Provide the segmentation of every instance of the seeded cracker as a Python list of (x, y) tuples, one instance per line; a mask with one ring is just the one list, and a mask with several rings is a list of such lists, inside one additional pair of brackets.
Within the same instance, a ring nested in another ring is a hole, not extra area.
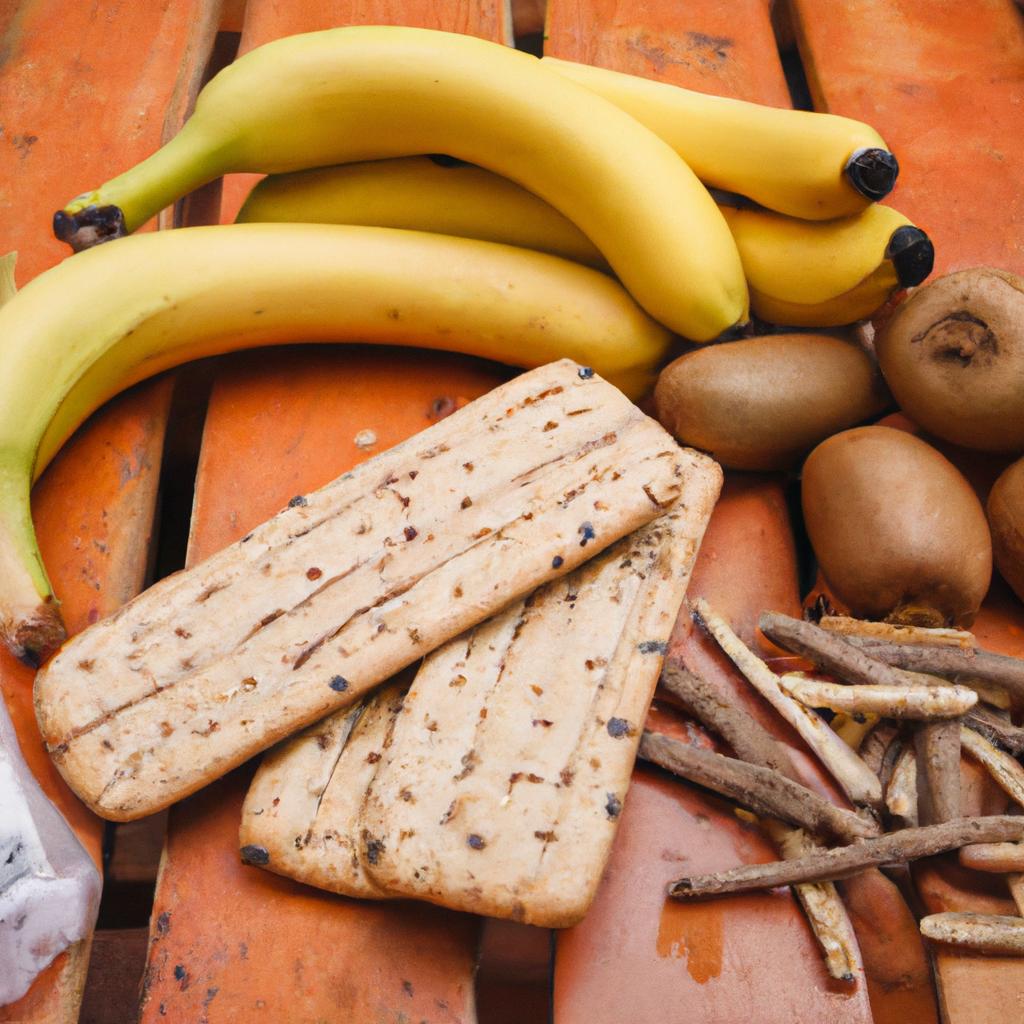
[(425, 661), (407, 695), (357, 818), (347, 794), (362, 787), (362, 774), (351, 775), (340, 758), (313, 816), (291, 828), (289, 835), (304, 829), (310, 838), (297, 857), (286, 851), (278, 863), (272, 851), (284, 848), (288, 838), (266, 811), (268, 804), (294, 784), (290, 772), (310, 780), (321, 776), (308, 760), (312, 731), (284, 746), (258, 771), (243, 811), (242, 844), (260, 844), (272, 850), (267, 867), (309, 883), (354, 895), (369, 895), (363, 880), (340, 860), (348, 852), (321, 841), (329, 833), (360, 838), (359, 857), (363, 874), (391, 894), (420, 898), (454, 908), (552, 927), (566, 927), (582, 918), (596, 890), (620, 816), (643, 723), (701, 537), (720, 485), (720, 473), (711, 461), (688, 452), (684, 494), (674, 509), (567, 577), (554, 582), (437, 651)]
[(149, 814), (189, 794), (275, 742), (334, 711), (358, 702), (369, 689), (546, 581), (565, 574), (613, 542), (664, 512), (679, 495), (689, 460), (666, 432), (599, 377), (565, 359), (522, 375), (314, 493), (295, 496), (284, 511), (200, 565), (162, 581), (114, 615), (71, 640), (36, 679), (36, 710), (43, 738), (60, 772), (83, 800), (104, 817), (125, 821)]

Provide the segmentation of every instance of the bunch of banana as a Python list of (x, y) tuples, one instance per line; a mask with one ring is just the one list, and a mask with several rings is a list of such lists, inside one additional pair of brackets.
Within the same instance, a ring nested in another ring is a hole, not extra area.
[(54, 217), (57, 235), (74, 243), (106, 232), (111, 222), (130, 232), (184, 193), (229, 171), (283, 172), (356, 161), (439, 151), (501, 173), (546, 200), (590, 237), (638, 304), (671, 330), (699, 342), (709, 340), (747, 317), (747, 291), (735, 244), (710, 195), (677, 152), (631, 116), (589, 90), (541, 66), (537, 59), (507, 47), (464, 35), (404, 27), (355, 26), (282, 38), (253, 50), (217, 74), (200, 93), (193, 114), (176, 137), (149, 158), (94, 191), (75, 199)]
[[(576, 227), (542, 200), (508, 180), (477, 167), (438, 158), (414, 157), (344, 165), (266, 177), (250, 194), (238, 216), (239, 221), (371, 224), (429, 231), (507, 243), (550, 253), (607, 270), (599, 249)], [(829, 221), (805, 221), (761, 209), (724, 206), (720, 206), (737, 245), (750, 292), (752, 312), (767, 322), (795, 326), (837, 326), (863, 319), (884, 304), (896, 289), (919, 284), (931, 270), (934, 249), (926, 235), (893, 208), (871, 205), (858, 214)]]
[[(759, 305), (793, 318), (835, 303), (849, 319), (923, 256), (922, 242), (899, 215), (864, 209), (891, 188), (897, 166), (874, 131), (847, 119), (757, 107), (525, 54), (469, 36), (398, 27), (351, 27), (285, 38), (250, 51), (205, 86), (183, 131), (152, 156), (56, 213), (54, 231), (78, 250), (132, 231), (185, 193), (230, 171), (280, 173), (441, 152), (478, 166), (457, 172), (475, 185), (449, 204), (427, 202), (423, 159), (415, 162), (407, 213), (377, 211), (360, 218), (513, 242), (526, 248), (377, 227), (259, 224), (189, 229), (124, 239), (76, 256), (38, 278), (0, 311), (0, 637), (29, 660), (60, 639), (60, 622), (34, 537), (29, 506), (30, 484), (70, 433), (92, 410), (123, 387), (184, 361), (234, 348), (296, 340), (360, 340), (442, 347), (529, 366), (567, 355), (588, 363), (636, 396), (676, 333), (703, 342), (746, 320), (749, 276)], [(723, 213), (687, 161), (709, 181), (792, 216), (852, 219), (792, 228), (783, 216)], [(460, 207), (461, 222), (423, 220), (426, 206)], [(626, 290), (605, 274), (528, 248), (543, 248), (613, 272)], [(789, 260), (777, 290), (763, 261)], [(822, 269), (820, 253), (842, 238), (840, 259)], [(315, 220), (357, 218), (317, 213)], [(256, 197), (245, 216), (256, 218)]]
[(127, 237), (76, 255), (36, 278), (0, 308), (0, 595), (0, 636), (18, 655), (30, 661), (63, 639), (60, 620), (35, 539), (29, 501), (31, 485), (67, 438), (93, 410), (127, 386), (186, 361), (235, 349), (297, 341), (357, 341), (447, 349), (532, 368), (566, 356), (591, 366), (635, 398), (648, 388), (672, 338), (668, 331), (647, 316), (611, 277), (550, 255), (488, 242), (383, 228), (276, 224), (189, 228)]

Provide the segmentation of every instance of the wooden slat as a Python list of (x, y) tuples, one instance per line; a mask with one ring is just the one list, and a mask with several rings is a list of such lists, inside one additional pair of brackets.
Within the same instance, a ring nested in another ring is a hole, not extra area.
[[(732, 4), (705, 2), (658, 6), (610, 0), (555, 0), (549, 7), (546, 53), (667, 80), (685, 87), (786, 107), (791, 103), (770, 20), (770, 4), (756, 0)], [(762, 528), (786, 532), (788, 519), (777, 484), (767, 484), (739, 499), (732, 479), (726, 492), (734, 506), (719, 504), (690, 592), (697, 593), (704, 577), (710, 598), (749, 641), (756, 641), (755, 617), (774, 597), (794, 607), (797, 599), (793, 551), (772, 546)], [(756, 985), (771, 985), (770, 993), (746, 987), (748, 976), (717, 978), (712, 997), (708, 979), (688, 978), (687, 999), (677, 992), (671, 1004), (652, 997), (650, 1009), (678, 1006), (680, 1016), (699, 1007), (698, 1019), (725, 1020), (748, 999), (787, 1020), (792, 1005), (812, 1006), (815, 991), (844, 1019), (869, 1019), (864, 994), (831, 993), (816, 949), (783, 951), (787, 925), (801, 916), (793, 904), (773, 905), (775, 917), (759, 915), (753, 906), (737, 905), (730, 942), (742, 942), (740, 921), (749, 919), (749, 930), (761, 937), (761, 950), (770, 960), (770, 978), (759, 972)], [(872, 1008), (877, 1021), (902, 1021), (909, 1007), (923, 1021), (936, 1019), (926, 965), (908, 908), (896, 890), (878, 875), (847, 894), (862, 913), (853, 915), (862, 944)], [(671, 983), (686, 981), (658, 958), (658, 945), (643, 937), (627, 972), (606, 969), (619, 933), (609, 927), (609, 914), (631, 894), (610, 884), (616, 898), (602, 891), (598, 910), (558, 945), (555, 991), (559, 1023), (581, 1020), (587, 1012), (614, 1018), (608, 1002), (611, 977), (629, 980), (628, 991), (652, 987), (668, 1000)], [(713, 646), (693, 638), (674, 654), (722, 686), (777, 735), (802, 750), (800, 742), (730, 669)], [(667, 842), (657, 818), (635, 811), (623, 819), (621, 847), (633, 850), (629, 858), (616, 847), (615, 861), (623, 878), (641, 873), (655, 888), (663, 881), (664, 865), (652, 862), (651, 848)], [(684, 827), (674, 822), (674, 844), (702, 848), (702, 833), (692, 820)], [(866, 924), (879, 908), (896, 922), (885, 936)], [(837, 799), (804, 753), (800, 763), (813, 775), (808, 779)], [(645, 857), (626, 831), (632, 828), (647, 835), (649, 849)], [(763, 577), (774, 578), (779, 592), (757, 594)], [(650, 785), (647, 774), (639, 773), (630, 800)], [(911, 944), (894, 959), (891, 943), (908, 939)], [(690, 907), (685, 914), (716, 916), (719, 910)], [(732, 531), (729, 543), (709, 549), (715, 538)], [(742, 955), (725, 953), (723, 963), (742, 962)], [(732, 849), (734, 862), (755, 851)], [(724, 828), (737, 827), (719, 814), (714, 820)], [(683, 915), (682, 909), (666, 907), (665, 915)], [(712, 858), (707, 868), (724, 866)], [(896, 959), (903, 973), (892, 969)]]
[[(816, 107), (871, 121), (898, 155), (902, 172), (892, 202), (930, 233), (936, 245), (936, 273), (987, 263), (1024, 274), (1024, 197), (1019, 185), (1024, 166), (1024, 135), (1021, 131), (1021, 106), (1024, 95), (1024, 18), (1009, 0), (981, 0), (966, 7), (937, 0), (863, 0), (855, 5), (836, 5), (824, 0), (793, 0), (796, 30)], [(957, 1024), (989, 1024), (1024, 1013), (1024, 958), (978, 956), (939, 949), (936, 953), (936, 972), (944, 1019)], [(913, 875), (928, 912), (947, 910), (995, 912), (992, 907), (1009, 905), (993, 898), (991, 880), (957, 867), (946, 858), (919, 865)], [(974, 628), (985, 647), (1019, 656), (1024, 646), (1024, 609), (1000, 587), (995, 587)], [(968, 458), (964, 469), (976, 467), (977, 459)]]
[(701, 0), (695, 2), (654, 4), (633, 0), (549, 0), (544, 53), (553, 56), (662, 80), (691, 89), (789, 108), (790, 97), (776, 48), (770, 20), (771, 0), (735, 0), (729, 3)]
[[(0, 109), (4, 128), (0, 137), (0, 217), (3, 251), (18, 250), (17, 279), (23, 284), (66, 256), (69, 250), (52, 237), (51, 213), (74, 195), (148, 154), (181, 120), (198, 83), (214, 33), (210, 1), (180, 0), (160, 5), (68, 5), (56, 0), (34, 0), (0, 7)], [(110, 404), (84, 426), (50, 467), (33, 492), (33, 510), (42, 551), (70, 633), (115, 610), (141, 588), (147, 566), (171, 384), (166, 380), (140, 388)], [(43, 752), (31, 705), (32, 674), (0, 652), (0, 685), (30, 766), (98, 863), (103, 825), (70, 793)], [(0, 1009), (0, 1021), (75, 1021), (88, 962), (88, 944), (82, 943), (58, 958), (19, 1003)]]
[(1021, 129), (1021, 98), (1024, 93), (1024, 19), (1010, 0), (977, 0), (967, 5), (938, 0), (861, 0), (854, 4), (837, 4), (828, 0), (792, 0), (800, 46), (816, 107), (867, 121), (879, 130), (900, 161), (901, 175), (890, 200), (934, 239), (937, 273), (986, 263), (1024, 274), (1024, 194), (1019, 185), (1024, 163), (1024, 133)]
[[(343, 899), (240, 864), (236, 847), (240, 809), (251, 771), (242, 769), (172, 809), (153, 917), (141, 1020), (196, 1019), (204, 1011), (209, 1022), (244, 1020), (396, 1020), (465, 1021), (475, 1020), (472, 983), (478, 920), (419, 904), (378, 905)], [(215, 385), (209, 408), (197, 485), (190, 558), (195, 562), (242, 535), (296, 495), (320, 486), (355, 464), (434, 422), (438, 416), (492, 388), (501, 379), (492, 367), (468, 359), (400, 350), (318, 349), (267, 352), (232, 360)], [(369, 431), (377, 440), (365, 447)]]
[[(204, 1011), (210, 1024), (243, 1020), (388, 1020), (473, 1021), (472, 977), (477, 933), (476, 919), (420, 904), (371, 904), (335, 896), (239, 863), (237, 839), (241, 805), (252, 771), (243, 768), (172, 809), (154, 906), (141, 1020), (196, 1019)], [(490, 389), (499, 379), (487, 364), (456, 357), (398, 350), (316, 349), (267, 352), (232, 359), (216, 382), (209, 406), (198, 477), (189, 558), (194, 563), (240, 537), (299, 494), (317, 488), (356, 464), (436, 421), (438, 416)], [(377, 440), (364, 448), (369, 431)]]
[[(582, 924), (558, 937), (555, 976), (555, 1021), (560, 1024), (630, 1021), (636, 1024), (755, 1019), (760, 1022), (871, 1021), (864, 988), (830, 981), (807, 923), (789, 894), (771, 893), (682, 905), (665, 899), (665, 884), (674, 877), (774, 858), (775, 852), (758, 830), (737, 820), (728, 804), (642, 768), (635, 773), (608, 872), (591, 912)], [(714, 513), (695, 570), (689, 596), (703, 596), (734, 623), (743, 636), (756, 645), (756, 616), (764, 607), (798, 608), (794, 549), (781, 485), (765, 478), (732, 476)], [(778, 733), (777, 720), (732, 672), (712, 644), (681, 619), (668, 657), (702, 674), (729, 699), (749, 708)], [(659, 729), (670, 725), (663, 712), (656, 717)]]

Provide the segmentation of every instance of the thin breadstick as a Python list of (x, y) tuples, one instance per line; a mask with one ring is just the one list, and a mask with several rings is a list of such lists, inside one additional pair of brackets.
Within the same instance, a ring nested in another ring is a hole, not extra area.
[(905, 670), (942, 676), (967, 684), (968, 680), (977, 680), (1000, 688), (1024, 701), (1024, 659), (999, 654), (978, 648), (967, 650), (927, 645), (896, 644), (870, 638), (848, 636), (845, 641), (877, 660)]
[(963, 847), (959, 852), (959, 859), (962, 866), (970, 869), (993, 873), (1024, 872), (1024, 845), (1017, 843), (988, 843), (986, 844), (973, 844)]
[(1024, 768), (1013, 758), (996, 747), (974, 730), (966, 726), (960, 726), (960, 741), (964, 749), (985, 767), (999, 786), (1020, 806), (1024, 807)]
[(842, 637), (828, 632), (813, 624), (775, 612), (764, 612), (759, 619), (759, 627), (770, 639), (791, 651), (807, 658), (829, 673), (849, 683), (868, 685), (908, 686), (930, 681), (877, 660)]
[(785, 748), (744, 709), (733, 704), (719, 693), (704, 679), (670, 661), (665, 662), (660, 680), (661, 685), (681, 702), (685, 710), (705, 726), (726, 741), (740, 760), (776, 770), (794, 781), (799, 781), (799, 777)]
[(922, 723), (916, 731), (914, 741), (918, 761), (919, 799), (919, 812), (922, 822), (928, 826), (954, 820), (960, 816), (960, 724), (954, 720), (940, 722)]
[(741, 641), (725, 620), (711, 609), (702, 598), (695, 602), (694, 613), (737, 667), (754, 687), (798, 732), (828, 769), (852, 802), (877, 806), (881, 801), (881, 788), (878, 778), (864, 763), (831, 729), (821, 717), (795, 700), (783, 691), (777, 675)]
[(1021, 841), (1024, 837), (1024, 817), (1001, 815), (962, 819), (937, 825), (893, 832), (878, 838), (866, 839), (851, 845), (812, 853), (793, 860), (744, 865), (724, 872), (681, 878), (669, 884), (668, 895), (682, 899), (753, 891), (806, 882), (841, 879), (872, 866), (899, 863), (944, 852), (977, 842)]
[(1017, 956), (1024, 955), (1024, 918), (1012, 916), (992, 915), (969, 913), (946, 912), (923, 917), (920, 922), (921, 933), (930, 940), (969, 949), (977, 952)]
[(770, 769), (754, 765), (697, 747), (666, 735), (644, 730), (638, 756), (677, 775), (726, 797), (759, 814), (783, 819), (816, 833), (833, 837), (846, 842), (879, 834), (877, 825), (834, 805), (803, 786)]
[(947, 628), (932, 628), (856, 619), (846, 616), (825, 615), (817, 622), (821, 628), (838, 635), (867, 637), (900, 644), (918, 644), (969, 649), (976, 646), (976, 638), (969, 631)]
[[(824, 957), (826, 967), (831, 977), (848, 983), (863, 976), (863, 965), (855, 932), (844, 904), (834, 883), (826, 881), (801, 883), (792, 887), (803, 909)], [(779, 847), (783, 857), (792, 858), (802, 856), (819, 848), (817, 843), (802, 830), (790, 828), (777, 821), (771, 820), (763, 822), (766, 832)]]
[(965, 724), (983, 736), (993, 744), (1017, 757), (1024, 755), (1024, 728), (1015, 725), (1006, 717), (987, 708), (976, 706), (965, 718)]
[(974, 691), (957, 685), (927, 686), (914, 687), (881, 685), (851, 685), (830, 683), (794, 674), (786, 674), (779, 679), (783, 689), (802, 703), (810, 707), (827, 707), (833, 710), (850, 713), (872, 713), (891, 718), (926, 721), (959, 717), (975, 705), (979, 699)]

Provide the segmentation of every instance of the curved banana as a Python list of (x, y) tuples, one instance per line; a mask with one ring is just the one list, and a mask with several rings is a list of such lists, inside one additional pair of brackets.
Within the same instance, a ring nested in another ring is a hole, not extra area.
[(265, 177), (253, 188), (236, 217), (238, 222), (271, 222), (357, 224), (410, 229), (503, 243), (548, 253), (607, 271), (607, 261), (582, 231), (547, 203), (508, 179), (471, 164), (442, 157), (415, 156), (333, 166)]
[[(600, 253), (578, 229), (537, 197), (482, 168), (419, 157), (353, 164), (269, 177), (257, 185), (239, 213), (239, 220), (378, 224), (461, 235), (524, 246), (601, 267)], [(932, 269), (933, 249), (928, 237), (892, 208), (873, 205), (854, 217), (825, 222), (802, 221), (769, 211), (721, 207), (734, 235), (750, 290), (752, 311), (762, 320), (782, 325), (814, 327), (837, 326), (865, 318), (885, 303), (896, 289), (919, 284)]]
[(875, 129), (859, 121), (835, 115), (772, 107), (691, 91), (673, 85), (579, 63), (544, 57), (541, 64), (588, 88), (629, 113), (671, 145), (707, 185), (742, 195), (768, 208), (798, 218), (818, 220), (854, 215), (891, 192), (898, 174), (898, 164)]
[(119, 231), (118, 217), (129, 232), (184, 193), (229, 171), (285, 172), (332, 164), (440, 151), (495, 171), (543, 197), (589, 236), (638, 303), (660, 322), (695, 342), (709, 340), (747, 317), (747, 296), (740, 263), (731, 237), (709, 194), (678, 154), (641, 124), (592, 92), (542, 67), (536, 58), (501, 45), (458, 34), (402, 27), (354, 26), (287, 37), (254, 49), (216, 75), (202, 90), (192, 115), (177, 136), (152, 156), (96, 190), (77, 197), (55, 216), (55, 232), (72, 243)]
[(0, 562), (0, 635), (19, 656), (30, 657), (61, 639), (60, 621), (35, 539), (29, 501), (31, 484), (71, 433), (97, 407), (125, 387), (186, 361), (240, 348), (296, 341), (356, 341), (451, 350), (531, 368), (565, 356), (589, 365), (634, 396), (647, 388), (672, 336), (642, 312), (617, 283), (604, 274), (555, 257), (491, 243), (380, 228), (273, 224), (189, 228), (128, 237), (74, 256), (36, 278), (0, 309)]
[(853, 217), (826, 222), (802, 221), (761, 210), (721, 207), (739, 248), (750, 291), (752, 307), (758, 317), (772, 323), (795, 326), (824, 327), (845, 325), (870, 316), (899, 288), (917, 285), (931, 273), (935, 253), (929, 237), (893, 208), (874, 205)]

